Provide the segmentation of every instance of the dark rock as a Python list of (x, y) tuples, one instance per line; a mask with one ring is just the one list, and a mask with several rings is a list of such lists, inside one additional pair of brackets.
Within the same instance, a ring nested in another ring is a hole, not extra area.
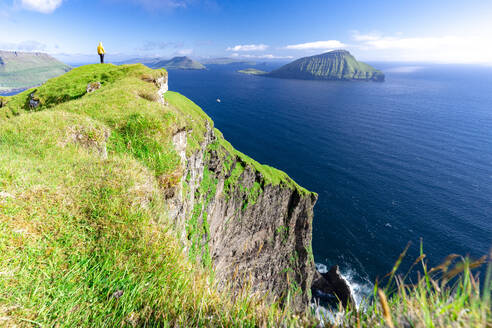
[(35, 92), (32, 92), (29, 96), (29, 106), (31, 109), (35, 109), (40, 106), (40, 101), (38, 97), (35, 94)]
[(101, 88), (101, 83), (99, 82), (91, 82), (87, 85), (86, 92), (89, 93), (90, 93), (96, 90)]
[(353, 295), (347, 282), (343, 277), (339, 271), (338, 265), (333, 265), (327, 273), (321, 273), (316, 270), (314, 276), (313, 280), (312, 289), (316, 291), (320, 291), (325, 294), (331, 294), (335, 295), (345, 309), (347, 305), (351, 306), (356, 304)]
[(4, 107), (5, 106), (7, 102), (5, 98), (1, 97), (0, 98), (0, 108)]
[(124, 291), (122, 290), (119, 290), (115, 291), (112, 295), (113, 298), (118, 299), (124, 294)]
[(317, 270), (315, 270), (315, 273), (313, 278), (312, 289), (319, 291), (320, 291), (325, 294), (332, 294), (333, 292), (333, 288), (332, 286), (326, 278)]

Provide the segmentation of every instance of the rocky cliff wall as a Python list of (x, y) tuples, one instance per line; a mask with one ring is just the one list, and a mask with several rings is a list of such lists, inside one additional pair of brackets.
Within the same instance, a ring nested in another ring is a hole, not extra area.
[(190, 131), (185, 129), (177, 131), (173, 137), (174, 146), (181, 158), (182, 169), (180, 173), (181, 181), (167, 192), (169, 214), (176, 226), (181, 240), (185, 241), (190, 258), (213, 270), (219, 287), (233, 286), (236, 291), (250, 287), (252, 291), (284, 302), (288, 300), (296, 309), (303, 310), (312, 296), (310, 290), (315, 270), (311, 247), (313, 208), (318, 196), (299, 186), (283, 172), (258, 163), (234, 149), (212, 125), (211, 121), (207, 121), (203, 142), (192, 152), (187, 151)]

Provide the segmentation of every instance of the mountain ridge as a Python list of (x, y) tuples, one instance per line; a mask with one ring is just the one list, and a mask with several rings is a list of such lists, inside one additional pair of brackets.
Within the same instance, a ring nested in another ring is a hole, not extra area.
[(22, 89), (32, 87), (40, 84), (51, 78), (58, 76), (65, 73), (71, 69), (71, 67), (59, 61), (46, 53), (34, 52), (4, 51), (0, 49), (0, 91), (9, 91), (17, 89)]
[(169, 59), (161, 58), (163, 57), (145, 58), (135, 58), (120, 62), (117, 64), (133, 64), (140, 63), (150, 68), (155, 69), (163, 68), (170, 69), (195, 70), (202, 70), (206, 69), (206, 66), (199, 62), (194, 60), (187, 56), (176, 56)]

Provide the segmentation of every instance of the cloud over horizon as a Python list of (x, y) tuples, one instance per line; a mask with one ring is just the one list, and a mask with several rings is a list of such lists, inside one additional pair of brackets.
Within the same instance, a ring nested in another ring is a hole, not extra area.
[(290, 59), (295, 58), (292, 56), (279, 56), (271, 54), (258, 55), (242, 54), (237, 53), (233, 53), (230, 57), (239, 58), (258, 59)]
[(456, 62), (454, 63), (492, 62), (492, 45), (490, 42), (492, 35), (477, 35), (459, 36), (455, 35), (414, 37), (396, 36), (391, 36), (374, 33), (368, 34), (361, 34), (355, 30), (352, 36), (353, 40), (358, 42), (350, 47), (369, 53), (376, 53), (387, 58), (380, 58), (385, 59), (411, 61)]
[(29, 10), (36, 11), (41, 13), (48, 14), (54, 12), (57, 8), (61, 6), (63, 0), (21, 0), (21, 4), (22, 8)]
[(347, 45), (337, 40), (327, 40), (325, 41), (319, 41), (303, 43), (299, 44), (288, 45), (284, 48), (286, 49), (293, 50), (324, 50), (331, 49), (347, 47), (345, 46)]
[(229, 47), (225, 50), (228, 51), (235, 51), (233, 52), (242, 51), (262, 51), (266, 50), (269, 46), (264, 44), (250, 44), (248, 45), (237, 45), (233, 47)]
[(37, 41), (31, 40), (26, 40), (28, 41), (23, 41), (15, 43), (11, 42), (0, 42), (0, 50), (13, 51), (37, 52), (44, 52), (48, 50), (48, 48), (46, 44)]

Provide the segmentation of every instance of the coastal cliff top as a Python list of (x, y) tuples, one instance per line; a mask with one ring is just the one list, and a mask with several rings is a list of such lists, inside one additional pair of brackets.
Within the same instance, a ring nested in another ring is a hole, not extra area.
[[(152, 70), (140, 64), (116, 66), (111, 64), (95, 64), (76, 68), (60, 77), (52, 79), (39, 87), (27, 90), (15, 96), (4, 98), (5, 106), (0, 109), (0, 119), (11, 118), (20, 114), (26, 114), (42, 111), (47, 109), (68, 112), (86, 116), (108, 125), (110, 129), (117, 125), (125, 123), (124, 115), (157, 116), (150, 121), (159, 121), (162, 125), (158, 134), (162, 139), (152, 141), (159, 143), (163, 152), (173, 154), (173, 150), (165, 150), (163, 145), (169, 144), (171, 136), (177, 131), (186, 130), (188, 134), (187, 153), (194, 152), (203, 141), (208, 127), (213, 128), (213, 122), (195, 103), (180, 94), (170, 91), (165, 93), (165, 100), (168, 104), (167, 108), (163, 109), (155, 92), (156, 85), (148, 82), (156, 81), (161, 77), (165, 77), (167, 82), (167, 71), (163, 69)], [(230, 149), (263, 174), (266, 180), (273, 184), (283, 184), (299, 190), (303, 194), (307, 192), (283, 172), (271, 167), (257, 163), (256, 161), (234, 149), (229, 145)], [(87, 93), (87, 85), (92, 82), (97, 82), (101, 83), (101, 88), (92, 93)], [(31, 108), (29, 102), (30, 98), (35, 98), (40, 104), (35, 108)], [(167, 167), (161, 160), (152, 163), (161, 168)], [(161, 111), (163, 111), (164, 117), (159, 117)], [(158, 175), (162, 173), (160, 168)], [(228, 144), (224, 139), (224, 144)]]
[[(172, 145), (172, 137), (180, 131), (187, 131), (187, 153), (194, 153), (213, 126), (211, 119), (192, 101), (175, 92), (165, 92), (165, 104), (159, 96), (159, 90), (167, 80), (167, 70), (152, 70), (142, 65), (123, 65), (99, 64), (79, 67), (40, 86), (11, 97), (0, 97), (0, 245), (2, 249), (0, 263), (7, 275), (0, 290), (6, 297), (8, 310), (7, 323), (21, 325), (25, 318), (48, 325), (58, 321), (71, 326), (86, 326), (87, 313), (91, 312), (89, 326), (116, 325), (124, 321), (131, 325), (159, 325), (163, 323), (184, 326), (259, 326), (266, 322), (273, 326), (285, 321), (284, 312), (247, 295), (233, 300), (228, 293), (215, 291), (210, 275), (187, 258), (168, 220), (166, 201), (162, 193), (181, 181), (180, 157)], [(272, 184), (280, 184), (306, 192), (283, 172), (261, 164), (238, 152), (216, 131), (219, 143), (230, 152), (240, 156), (243, 162), (254, 167)]]

